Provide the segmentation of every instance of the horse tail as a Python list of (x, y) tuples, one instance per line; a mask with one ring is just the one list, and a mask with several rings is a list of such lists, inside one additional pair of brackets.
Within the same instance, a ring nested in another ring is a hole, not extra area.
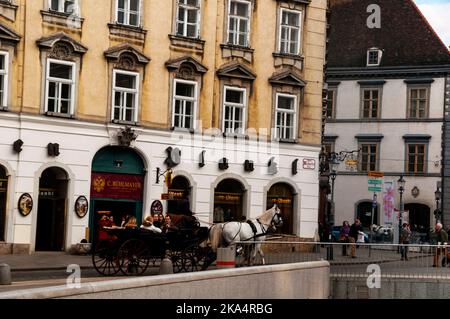
[(217, 251), (217, 248), (219, 248), (222, 242), (222, 225), (218, 224), (210, 227), (209, 232), (209, 239), (212, 250), (215, 252)]

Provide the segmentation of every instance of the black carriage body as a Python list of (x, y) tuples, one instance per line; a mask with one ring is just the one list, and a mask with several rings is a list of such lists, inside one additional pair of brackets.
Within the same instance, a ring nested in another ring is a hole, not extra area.
[(155, 233), (151, 231), (143, 229), (106, 229), (109, 235), (110, 239), (101, 241), (96, 244), (92, 256), (94, 267), (101, 275), (110, 276), (117, 274), (120, 270), (124, 275), (143, 275), (148, 267), (150, 260), (161, 260), (165, 258), (170, 258), (174, 267), (174, 272), (201, 270), (206, 269), (207, 265), (205, 261), (208, 255), (209, 250), (207, 246), (201, 247), (201, 244), (208, 238), (208, 227), (199, 227), (183, 228), (161, 234)]

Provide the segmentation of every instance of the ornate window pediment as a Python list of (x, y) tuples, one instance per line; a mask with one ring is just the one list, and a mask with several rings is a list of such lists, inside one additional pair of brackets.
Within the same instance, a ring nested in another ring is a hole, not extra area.
[(191, 56), (182, 56), (184, 57), (169, 60), (165, 64), (168, 70), (176, 73), (176, 77), (188, 80), (193, 80), (196, 76), (205, 74), (209, 69)]
[(104, 52), (105, 57), (109, 60), (116, 62), (115, 68), (118, 68), (128, 70), (135, 70), (138, 64), (145, 65), (149, 63), (152, 60), (139, 50), (128, 44), (123, 44), (121, 45), (115, 46), (111, 48)]
[(62, 33), (57, 33), (48, 37), (44, 37), (38, 40), (37, 39), (37, 44), (40, 48), (49, 49), (53, 52), (49, 56), (49, 57), (62, 60), (66, 60), (75, 54), (82, 55), (88, 51), (87, 47), (86, 47), (79, 42), (75, 40), (65, 33), (61, 32)]
[(256, 79), (256, 75), (250, 68), (239, 62), (235, 61), (229, 63), (227, 63), (217, 70), (217, 75), (220, 77), (236, 78), (241, 79), (248, 80), (252, 81)]
[(3, 41), (9, 41), (15, 43), (19, 42), (21, 38), (21, 36), (17, 33), (11, 29), (2, 24), (0, 24), (0, 40)]
[(275, 74), (271, 77), (269, 78), (269, 82), (273, 84), (284, 85), (294, 86), (299, 87), (305, 87), (307, 83), (297, 74), (292, 70), (285, 70)]

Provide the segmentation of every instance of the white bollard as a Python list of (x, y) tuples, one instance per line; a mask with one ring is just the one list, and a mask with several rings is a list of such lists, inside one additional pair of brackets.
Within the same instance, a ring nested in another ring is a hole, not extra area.
[(12, 283), (11, 274), (11, 270), (9, 265), (5, 264), (0, 264), (0, 285), (11, 285)]
[(217, 256), (216, 265), (218, 269), (235, 268), (236, 266), (236, 248), (234, 245), (226, 248), (218, 248), (217, 251)]
[(169, 274), (173, 274), (173, 264), (171, 260), (172, 259), (166, 258), (162, 260), (160, 265), (159, 274), (162, 275)]

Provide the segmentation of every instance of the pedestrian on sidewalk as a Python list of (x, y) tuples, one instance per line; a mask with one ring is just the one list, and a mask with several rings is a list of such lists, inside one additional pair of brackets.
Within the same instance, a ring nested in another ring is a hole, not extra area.
[(403, 244), (400, 248), (401, 254), (401, 260), (408, 260), (408, 255), (407, 257), (408, 251), (408, 246), (406, 245), (410, 244), (410, 240), (411, 234), (410, 226), (408, 223), (404, 223), (403, 225), (401, 234), (400, 239), (400, 243)]
[(361, 223), (359, 219), (356, 219), (354, 223), (350, 228), (349, 236), (348, 238), (351, 245), (351, 258), (356, 258), (356, 243), (358, 239), (359, 232), (362, 232), (362, 227)]
[(348, 221), (344, 221), (340, 233), (339, 242), (343, 243), (342, 248), (342, 255), (345, 256), (347, 255), (347, 247), (346, 243), (350, 242), (349, 241), (350, 225)]
[[(448, 236), (447, 232), (443, 229), (443, 227), (441, 223), (437, 223), (435, 226), (435, 234), (438, 245), (446, 245), (448, 242)], [(433, 267), (439, 267), (439, 259), (441, 254), (447, 255), (447, 248), (437, 247), (436, 246), (434, 258)]]

